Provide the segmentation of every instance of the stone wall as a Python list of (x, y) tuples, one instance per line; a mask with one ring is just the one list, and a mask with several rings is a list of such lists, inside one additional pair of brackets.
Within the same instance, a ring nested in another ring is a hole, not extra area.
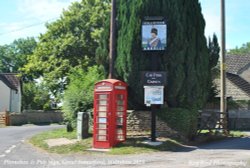
[[(151, 112), (149, 111), (128, 111), (127, 114), (127, 131), (130, 132), (150, 132), (151, 128)], [(157, 136), (166, 137), (179, 137), (180, 135), (175, 131), (168, 127), (168, 125), (157, 117), (156, 124), (156, 134)]]
[(32, 111), (34, 112), (16, 113), (10, 113), (9, 116), (9, 125), (15, 125), (32, 124), (42, 124), (57, 123), (61, 123), (63, 120), (63, 116), (61, 112), (38, 112)]
[(0, 127), (3, 126), (9, 125), (8, 124), (8, 117), (7, 112), (0, 112)]
[[(127, 114), (127, 131), (131, 133), (132, 132), (143, 133), (147, 132), (150, 133), (151, 129), (151, 112), (149, 111), (128, 111)], [(228, 117), (228, 123), (229, 129), (234, 130), (250, 130), (250, 110), (244, 109), (235, 109), (233, 110), (229, 110)], [(168, 127), (167, 123), (164, 122), (158, 118), (157, 117), (156, 126), (156, 132), (157, 136), (170, 137), (182, 137), (176, 131)]]

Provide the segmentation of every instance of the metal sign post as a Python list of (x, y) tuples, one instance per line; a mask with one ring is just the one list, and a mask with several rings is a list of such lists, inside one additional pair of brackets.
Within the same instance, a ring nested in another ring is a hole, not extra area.
[(160, 104), (163, 104), (164, 100), (163, 94), (164, 90), (164, 86), (166, 82), (166, 73), (158, 70), (160, 70), (160, 55), (163, 54), (167, 47), (167, 24), (165, 18), (161, 16), (155, 17), (149, 16), (144, 18), (142, 22), (142, 51), (149, 53), (151, 61), (151, 71), (143, 73), (143, 79), (142, 79), (145, 90), (145, 103), (147, 106), (151, 106), (151, 141), (154, 142), (156, 141), (156, 112)]
[(156, 115), (157, 109), (158, 109), (160, 104), (163, 104), (164, 96), (163, 96), (165, 81), (165, 74), (166, 73), (157, 71), (159, 67), (158, 65), (159, 63), (159, 57), (152, 54), (151, 57), (151, 67), (152, 71), (150, 72), (145, 73), (144, 79), (145, 83), (144, 82), (145, 94), (145, 104), (151, 106), (151, 141), (154, 142), (156, 141)]

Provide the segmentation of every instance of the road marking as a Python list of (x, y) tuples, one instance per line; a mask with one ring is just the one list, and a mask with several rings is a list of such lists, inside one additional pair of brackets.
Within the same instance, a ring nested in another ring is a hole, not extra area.
[(6, 156), (7, 155), (2, 154), (4, 155), (0, 155), (0, 158), (2, 158)]
[(17, 145), (12, 145), (9, 149), (4, 152), (6, 153), (10, 153), (16, 146)]

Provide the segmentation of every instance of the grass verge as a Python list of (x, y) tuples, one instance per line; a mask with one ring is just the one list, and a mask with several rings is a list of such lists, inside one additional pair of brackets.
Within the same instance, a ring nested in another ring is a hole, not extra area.
[(231, 131), (230, 130), (229, 135), (226, 135), (221, 132), (214, 130), (202, 130), (199, 135), (195, 139), (195, 141), (192, 141), (187, 144), (192, 145), (196, 145), (194, 146), (206, 143), (210, 143), (211, 142), (223, 140), (229, 138), (238, 138), (247, 136), (248, 135), (243, 132), (239, 131)]
[[(74, 144), (69, 145), (57, 146), (49, 148), (49, 147), (45, 141), (45, 140), (49, 139), (64, 138), (71, 139), (75, 139), (76, 137), (76, 133), (75, 131), (68, 133), (64, 128), (62, 129), (58, 129), (41, 133), (34, 136), (30, 139), (29, 138), (29, 142), (35, 146), (43, 149), (51, 153), (65, 154), (80, 153), (90, 153), (86, 150), (92, 148), (92, 137), (82, 140)], [(136, 154), (153, 152), (162, 151), (174, 151), (181, 146), (181, 144), (174, 140), (169, 139), (165, 139), (163, 140), (163, 144), (158, 146), (152, 146), (145, 144), (142, 142), (148, 139), (145, 137), (132, 137), (134, 138), (129, 138), (124, 142), (115, 147), (111, 148), (111, 150), (106, 154), (117, 155), (121, 155)]]
[[(243, 137), (247, 136), (247, 134), (241, 131), (234, 130), (230, 130), (229, 135), (227, 136), (232, 137)], [(210, 130), (203, 130), (199, 133), (201, 134), (205, 134), (218, 135), (224, 135), (222, 133), (218, 132), (215, 130), (211, 130), (211, 132), (208, 131)]]
[(145, 153), (163, 151), (174, 151), (178, 149), (182, 144), (174, 140), (170, 139), (165, 139), (161, 145), (157, 146), (153, 146), (146, 144), (142, 143), (148, 139), (144, 137), (145, 138), (129, 138), (124, 142), (113, 148), (112, 147), (111, 151), (108, 153), (114, 155), (119, 155), (136, 154)]
[[(71, 139), (76, 139), (76, 133), (75, 131), (67, 133), (64, 127), (63, 129), (58, 129), (41, 133), (32, 137), (29, 142), (35, 146), (43, 149), (51, 153), (65, 154), (80, 153), (90, 153), (86, 150), (92, 148), (92, 137), (82, 140), (74, 144), (69, 145), (57, 146), (49, 148), (45, 140), (50, 139), (64, 138)], [(183, 144), (176, 140), (166, 138), (160, 140), (164, 143), (158, 146), (152, 146), (142, 143), (148, 139), (147, 136), (130, 136), (125, 142), (121, 143), (115, 147), (111, 148), (111, 150), (106, 154), (116, 155), (120, 155), (137, 154), (154, 152), (163, 151), (175, 151), (179, 149)], [(214, 131), (211, 136), (202, 136), (192, 145), (196, 145), (200, 143), (205, 143), (219, 140), (227, 138), (227, 137), (219, 135), (215, 135)], [(241, 137), (246, 135), (239, 131), (230, 131), (230, 137)], [(209, 132), (203, 129), (202, 134), (206, 134)]]
[(235, 137), (243, 137), (247, 136), (247, 134), (243, 132), (239, 131), (230, 131), (230, 136)]
[(76, 133), (75, 131), (71, 132), (66, 132), (65, 128), (61, 128), (63, 129), (58, 129), (41, 133), (34, 136), (30, 139), (29, 138), (29, 142), (35, 146), (43, 149), (49, 152), (54, 153), (62, 154), (77, 153), (81, 153), (85, 151), (87, 150), (85, 149), (91, 148), (91, 142), (92, 142), (91, 138), (88, 138), (78, 142), (74, 144), (68, 145), (57, 146), (49, 148), (49, 147), (45, 141), (45, 140), (50, 139), (64, 138), (71, 139), (75, 139), (76, 137)]

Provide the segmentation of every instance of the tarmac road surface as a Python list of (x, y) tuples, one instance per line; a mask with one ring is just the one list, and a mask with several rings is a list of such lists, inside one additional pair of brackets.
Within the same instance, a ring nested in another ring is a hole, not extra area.
[(102, 154), (83, 154), (85, 155), (76, 154), (66, 155), (50, 154), (34, 147), (26, 142), (25, 141), (26, 139), (39, 132), (62, 127), (64, 126), (32, 126), (12, 127), (0, 128), (0, 168), (86, 168), (90, 167), (99, 168), (113, 168), (117, 167), (122, 168), (186, 168), (250, 168), (250, 137), (238, 138), (233, 138), (195, 147), (188, 147), (184, 148), (178, 152), (160, 152), (135, 155), (117, 156)]

